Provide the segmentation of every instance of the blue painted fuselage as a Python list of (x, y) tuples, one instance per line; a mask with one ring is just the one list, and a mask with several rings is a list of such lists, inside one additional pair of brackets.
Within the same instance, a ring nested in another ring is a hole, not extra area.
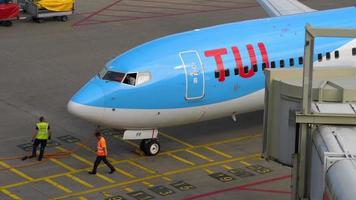
[[(264, 88), (264, 80), (263, 63), (266, 64), (258, 44), (263, 43), (266, 50), (267, 66), (272, 67), (270, 62), (275, 61), (275, 67), (280, 69), (280, 60), (284, 61), (284, 67), (299, 67), (303, 66), (297, 61), (303, 56), (305, 32), (304, 26), (308, 23), (315, 27), (356, 28), (356, 7), (345, 8), (279, 17), (253, 20), (226, 24), (167, 36), (144, 44), (130, 50), (110, 61), (105, 70), (126, 73), (150, 72), (150, 81), (140, 85), (133, 85), (121, 83), (114, 81), (103, 80), (98, 76), (93, 77), (71, 100), (84, 105), (108, 108), (135, 109), (166, 109), (185, 108), (215, 104), (239, 98), (248, 95)], [(350, 41), (352, 39), (324, 38), (316, 40), (315, 51), (316, 55), (314, 59), (317, 60), (317, 53), (333, 52)], [(231, 47), (238, 48), (241, 57), (241, 61), (249, 70), (253, 69), (251, 58), (256, 57), (257, 67), (253, 75), (247, 78), (240, 75), (242, 71), (235, 75), (237, 65), (236, 58)], [(216, 50), (217, 49), (227, 52), (220, 55), (225, 74), (224, 80), (221, 80), (222, 73), (218, 68), (215, 56), (207, 56), (207, 51)], [(254, 55), (249, 54), (247, 45), (252, 45)], [(293, 64), (289, 63), (293, 58)]]

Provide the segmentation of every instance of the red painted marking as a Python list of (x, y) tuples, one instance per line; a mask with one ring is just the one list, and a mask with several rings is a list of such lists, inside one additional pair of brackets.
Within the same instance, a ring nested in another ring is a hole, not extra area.
[(285, 175), (287, 176), (282, 176), (270, 179), (269, 179), (258, 181), (240, 186), (238, 186), (230, 188), (214, 191), (206, 193), (193, 196), (183, 199), (186, 200), (191, 200), (203, 198), (223, 193), (239, 190), (241, 191), (242, 190), (249, 189), (246, 187), (250, 187), (262, 184), (269, 183), (277, 181), (286, 179), (291, 178), (291, 175)]
[(323, 196), (323, 200), (330, 200), (329, 196), (327, 192), (328, 191), (324, 191)]
[(123, 0), (117, 0), (115, 1), (111, 4), (108, 5), (101, 9), (98, 9), (100, 10), (94, 12), (81, 20), (80, 20), (73, 24), (73, 26), (75, 26), (82, 23), (83, 22), (93, 17), (101, 12), (102, 12), (107, 9), (108, 9), (113, 6), (122, 1)]
[[(200, 11), (186, 12), (179, 13), (165, 14), (154, 16), (142, 17), (138, 17), (127, 19), (123, 19), (105, 20), (106, 21), (96, 23), (86, 22), (90, 18), (94, 17), (96, 14), (89, 16), (91, 17), (86, 17), (86, 20), (81, 20), (73, 24), (73, 26), (92, 25), (108, 23), (115, 22), (129, 21), (145, 19), (157, 18), (164, 17), (176, 16), (192, 14), (200, 13), (211, 12), (225, 11), (229, 10), (242, 9), (258, 7), (258, 5), (246, 5), (248, 6), (229, 7), (231, 8), (221, 9), (201, 10)], [(172, 8), (163, 8), (166, 9), (171, 9), (176, 10), (178, 9)], [(97, 12), (92, 12), (95, 13), (99, 13), (102, 11), (95, 11)], [(136, 6), (134, 5), (124, 5), (127, 6)], [(110, 9), (110, 6), (108, 6), (107, 11), (109, 7)], [(122, 5), (120, 4), (120, 6), (124, 6)], [(140, 7), (138, 6), (137, 6), (135, 7)], [(183, 10), (181, 9), (180, 9), (178, 10)]]
[(173, 13), (168, 13), (164, 12), (166, 13), (158, 12), (153, 12), (138, 10), (129, 10), (121, 9), (117, 9), (109, 8), (111, 9), (106, 9), (108, 10), (118, 12), (127, 12), (138, 13), (142, 13), (147, 14), (145, 13), (150, 14), (161, 14), (159, 15), (166, 14), (171, 14)]
[(205, 55), (206, 57), (210, 57), (213, 56), (215, 60), (217, 66), (217, 70), (218, 70), (220, 75), (219, 77), (219, 81), (222, 82), (225, 80), (225, 72), (222, 57), (222, 55), (226, 55), (227, 53), (227, 49), (225, 48), (219, 48), (221, 49), (217, 49), (205, 51)]
[(231, 49), (233, 53), (235, 59), (236, 67), (239, 71), (239, 75), (244, 78), (248, 78), (254, 75), (253, 69), (251, 67), (252, 71), (251, 73), (251, 70), (247, 73), (244, 72), (244, 68), (240, 53), (238, 48), (236, 47), (231, 47)]
[(174, 2), (166, 2), (162, 1), (148, 0), (130, 0), (133, 1), (146, 2), (159, 3), (168, 4), (181, 5), (196, 6), (204, 7), (223, 8), (228, 8), (226, 7), (213, 5), (199, 4), (190, 3)]
[(262, 189), (246, 188), (240, 188), (240, 190), (250, 191), (259, 192), (271, 193), (280, 194), (293, 194), (289, 191), (273, 190), (266, 189)]
[(174, 8), (163, 6), (153, 6), (149, 5), (151, 6), (145, 5), (138, 5), (124, 4), (119, 5), (122, 6), (126, 6), (135, 7), (150, 8), (154, 8), (168, 10), (166, 9), (181, 11), (179, 10), (188, 11), (204, 11), (202, 10), (195, 9), (181, 8)]
[(267, 64), (266, 65), (266, 68), (269, 68), (269, 61), (267, 51), (265, 46), (264, 43), (260, 42), (258, 43), (258, 47), (260, 51), (262, 58), (263, 63)]

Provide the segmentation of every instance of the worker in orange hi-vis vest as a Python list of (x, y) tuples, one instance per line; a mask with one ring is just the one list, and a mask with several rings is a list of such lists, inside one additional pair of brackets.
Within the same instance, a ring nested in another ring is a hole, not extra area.
[(97, 146), (96, 155), (97, 153), (96, 161), (95, 159), (93, 170), (88, 172), (90, 174), (96, 174), (98, 165), (99, 165), (102, 160), (110, 169), (111, 169), (109, 173), (111, 174), (115, 172), (116, 171), (115, 169), (110, 163), (107, 159), (107, 147), (105, 138), (104, 138), (100, 132), (96, 132), (95, 135), (96, 136), (98, 141)]

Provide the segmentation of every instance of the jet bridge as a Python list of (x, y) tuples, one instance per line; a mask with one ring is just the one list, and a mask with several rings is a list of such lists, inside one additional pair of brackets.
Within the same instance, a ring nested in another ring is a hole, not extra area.
[(292, 69), (277, 69), (267, 70), (266, 75), (265, 109), (264, 122), (263, 154), (266, 159), (273, 160), (292, 167), (292, 186), (293, 192), (292, 199), (304, 200), (309, 199), (322, 199), (327, 200), (338, 199), (354, 199), (354, 192), (352, 188), (356, 188), (356, 141), (356, 66), (321, 68), (313, 69), (313, 59), (314, 37), (320, 36), (327, 37), (356, 37), (356, 30), (316, 29), (306, 26), (305, 65), (304, 70)]

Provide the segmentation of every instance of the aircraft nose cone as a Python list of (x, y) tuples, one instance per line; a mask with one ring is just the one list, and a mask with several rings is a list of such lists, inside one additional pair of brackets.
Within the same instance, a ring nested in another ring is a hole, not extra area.
[(75, 94), (68, 103), (67, 106), (69, 113), (84, 119), (95, 122), (99, 118), (101, 118), (101, 112), (98, 111), (103, 108), (105, 105), (104, 97), (104, 93), (100, 86), (94, 83), (88, 83)]

